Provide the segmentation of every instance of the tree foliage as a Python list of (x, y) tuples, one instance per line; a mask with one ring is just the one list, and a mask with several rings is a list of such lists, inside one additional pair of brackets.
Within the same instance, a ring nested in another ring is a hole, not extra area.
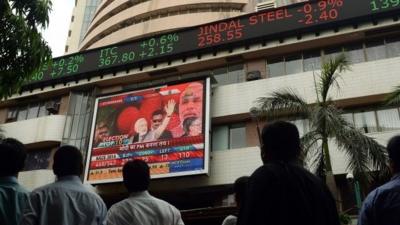
[(389, 105), (400, 105), (400, 85), (394, 88), (393, 92), (392, 92), (387, 96), (386, 100), (386, 104)]
[(30, 76), (37, 72), (41, 65), (42, 65), (51, 59), (51, 51), (46, 42), (39, 31), (41, 29), (47, 27), (49, 19), (48, 15), (51, 9), (51, 0), (1, 0), (0, 3), (0, 89), (0, 99), (8, 97), (19, 90), (25, 80), (29, 79)]
[(316, 94), (316, 102), (309, 104), (299, 95), (294, 91), (290, 89), (284, 89), (271, 93), (270, 96), (258, 98), (257, 105), (261, 113), (269, 119), (277, 119), (283, 115), (292, 117), (308, 119), (310, 126), (310, 131), (304, 135), (301, 139), (304, 151), (305, 157), (313, 160), (313, 167), (318, 175), (323, 176), (329, 174), (333, 176), (332, 165), (329, 152), (329, 143), (334, 142), (340, 151), (344, 152), (349, 157), (348, 166), (348, 170), (352, 171), (361, 178), (369, 178), (369, 173), (365, 173), (373, 169), (387, 169), (386, 163), (387, 159), (385, 152), (385, 148), (378, 143), (372, 138), (365, 135), (342, 117), (342, 111), (335, 104), (330, 95), (332, 87), (340, 88), (339, 82), (341, 77), (341, 73), (349, 69), (349, 65), (344, 54), (323, 63), (321, 72), (315, 82)]

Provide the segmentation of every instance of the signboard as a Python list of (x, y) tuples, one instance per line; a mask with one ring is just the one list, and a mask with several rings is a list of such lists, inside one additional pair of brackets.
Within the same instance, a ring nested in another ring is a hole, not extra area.
[(127, 92), (110, 96), (96, 98), (95, 111), (91, 133), (91, 138), (85, 172), (85, 181), (92, 184), (122, 181), (122, 167), (128, 161), (135, 159), (141, 159), (148, 163), (152, 178), (172, 177), (185, 175), (202, 174), (208, 173), (209, 145), (208, 141), (209, 119), (209, 79), (163, 86), (142, 90)]
[(152, 63), (185, 54), (194, 54), (197, 50), (212, 51), (216, 48), (229, 47), (233, 44), (274, 37), (282, 37), (282, 35), (296, 34), (300, 31), (315, 29), (340, 22), (352, 22), (357, 19), (377, 16), (382, 13), (389, 14), (397, 14), (400, 9), (400, 0), (312, 0), (310, 1), (262, 11), (198, 26), (179, 30), (175, 32), (164, 34), (129, 42), (108, 46), (54, 59), (52, 65), (45, 66), (39, 73), (35, 74), (28, 83), (42, 82), (47, 81), (72, 79), (78, 76), (87, 76), (92, 73), (98, 74), (101, 70), (118, 69), (146, 63)]

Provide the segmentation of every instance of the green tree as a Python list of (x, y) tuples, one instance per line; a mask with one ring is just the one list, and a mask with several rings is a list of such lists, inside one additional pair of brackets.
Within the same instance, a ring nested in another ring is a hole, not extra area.
[(385, 148), (376, 142), (373, 138), (366, 136), (341, 116), (342, 112), (335, 104), (329, 94), (333, 86), (339, 89), (338, 79), (341, 77), (341, 73), (349, 69), (349, 65), (344, 54), (342, 54), (337, 57), (323, 62), (321, 72), (314, 82), (316, 93), (316, 102), (312, 104), (308, 104), (301, 96), (291, 89), (285, 89), (274, 92), (269, 97), (262, 97), (257, 99), (257, 106), (262, 115), (271, 120), (284, 116), (309, 119), (310, 131), (304, 135), (301, 139), (305, 157), (312, 160), (311, 164), (317, 174), (321, 177), (325, 178), (328, 186), (337, 198), (337, 189), (333, 174), (331, 161), (329, 151), (329, 140), (334, 141), (340, 151), (344, 151), (349, 158), (348, 169), (361, 178), (370, 178), (369, 171), (371, 166), (376, 169), (381, 169), (386, 168), (387, 157), (385, 153)]
[(50, 0), (1, 0), (0, 3), (0, 89), (0, 99), (6, 98), (10, 96), (14, 93), (18, 92), (24, 81), (30, 78), (33, 74), (39, 70), (40, 66), (47, 62), (51, 59), (51, 51), (46, 42), (39, 31), (39, 29), (47, 27), (49, 19), (48, 15), (52, 5)]
[(393, 92), (390, 93), (387, 97), (385, 101), (387, 105), (400, 105), (400, 85), (396, 87), (395, 87), (393, 91)]

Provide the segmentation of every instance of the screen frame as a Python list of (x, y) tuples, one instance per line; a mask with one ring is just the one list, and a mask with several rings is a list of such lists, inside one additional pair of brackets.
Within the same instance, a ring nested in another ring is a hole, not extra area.
[(97, 117), (98, 109), (98, 105), (100, 100), (106, 98), (123, 95), (125, 93), (132, 93), (169, 86), (180, 84), (189, 83), (199, 81), (203, 82), (203, 113), (204, 117), (202, 122), (204, 135), (204, 166), (203, 170), (189, 171), (178, 172), (165, 174), (151, 175), (151, 179), (158, 179), (178, 177), (186, 176), (201, 175), (209, 175), (210, 167), (210, 125), (211, 121), (210, 116), (210, 104), (211, 90), (210, 79), (208, 76), (207, 78), (199, 79), (178, 81), (155, 86), (138, 89), (122, 91), (115, 93), (97, 96), (95, 100), (94, 109), (91, 126), (89, 143), (86, 155), (84, 170), (83, 182), (87, 184), (95, 185), (99, 184), (118, 183), (123, 181), (123, 178), (117, 178), (97, 180), (92, 181), (88, 180), (90, 169), (89, 169), (92, 156), (93, 141)]

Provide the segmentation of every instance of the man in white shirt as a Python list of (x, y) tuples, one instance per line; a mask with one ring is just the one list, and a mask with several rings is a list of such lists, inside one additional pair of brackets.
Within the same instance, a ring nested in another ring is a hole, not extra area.
[(67, 145), (59, 148), (54, 155), (53, 171), (57, 177), (57, 181), (51, 184), (39, 188), (30, 193), (28, 206), (25, 208), (23, 218), (20, 225), (104, 225), (107, 209), (102, 199), (95, 193), (83, 185), (79, 177), (83, 169), (83, 160), (82, 155), (76, 147)]
[(126, 162), (123, 168), (123, 181), (130, 194), (128, 198), (120, 202), (113, 205), (109, 210), (107, 216), (107, 225), (184, 225), (179, 210), (170, 204), (160, 199), (154, 197), (149, 194), (147, 190), (150, 182), (150, 171), (148, 166), (144, 161), (138, 160)]

